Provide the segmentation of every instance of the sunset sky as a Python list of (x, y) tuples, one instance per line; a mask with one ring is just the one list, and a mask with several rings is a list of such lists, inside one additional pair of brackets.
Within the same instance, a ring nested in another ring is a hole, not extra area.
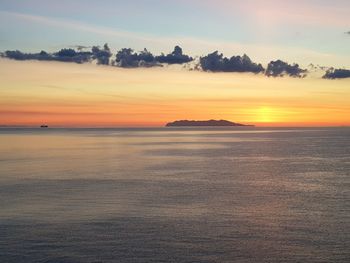
[[(18, 61), (0, 57), (0, 125), (23, 125), (36, 126), (44, 123), (53, 126), (162, 126), (167, 122), (179, 119), (223, 119), (262, 126), (319, 126), (350, 125), (350, 78), (332, 80), (322, 79), (323, 72), (311, 71), (306, 78), (278, 77), (267, 77), (261, 74), (229, 72), (223, 73), (213, 73), (187, 69), (179, 65), (149, 68), (136, 68), (128, 69), (112, 66), (104, 66), (93, 63), (80, 64), (48, 61)], [(350, 0), (327, 1), (319, 0), (268, 1), (248, 0), (244, 1), (212, 0), (169, 1), (163, 0), (135, 1), (84, 1), (74, 0), (66, 1), (30, 0), (26, 1), (0, 0), (0, 52), (7, 50), (20, 50), (24, 52), (56, 51), (66, 47), (102, 45), (108, 43), (113, 53), (112, 60), (117, 50), (128, 46), (137, 51), (146, 48), (156, 54), (171, 52), (175, 45), (180, 45), (185, 53), (194, 57), (206, 55), (218, 49), (227, 56), (248, 54), (250, 58), (266, 67), (271, 60), (281, 59), (289, 63), (296, 63), (307, 69), (310, 63), (321, 66), (350, 69)]]

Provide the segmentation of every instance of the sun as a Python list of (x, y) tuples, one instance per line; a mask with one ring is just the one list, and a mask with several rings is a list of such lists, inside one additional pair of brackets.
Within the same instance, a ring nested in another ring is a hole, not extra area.
[(275, 120), (275, 116), (274, 115), (275, 111), (270, 107), (268, 107), (264, 106), (257, 109), (257, 121), (260, 122), (266, 122), (264, 123), (273, 122)]

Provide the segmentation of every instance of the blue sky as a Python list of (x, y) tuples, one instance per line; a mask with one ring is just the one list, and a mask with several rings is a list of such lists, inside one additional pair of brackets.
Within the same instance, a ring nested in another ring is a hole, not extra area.
[(229, 55), (246, 53), (255, 59), (265, 63), (269, 60), (279, 58), (303, 64), (313, 63), (327, 66), (350, 67), (350, 34), (346, 34), (350, 29), (350, 1), (339, 0), (335, 1), (312, 0), (276, 1), (271, 0), (261, 1), (253, 0), (241, 1), (213, 0), (171, 1), (161, 0), (127, 1), (100, 1), (64, 0), (60, 1), (38, 0), (19, 1), (13, 0), (0, 0), (0, 50), (17, 49), (28, 51), (37, 51), (43, 49), (50, 51), (67, 46), (80, 45), (90, 46), (107, 42), (115, 49), (130, 47), (138, 50), (146, 47), (154, 52), (168, 52), (177, 43), (191, 54), (200, 55), (218, 49)]

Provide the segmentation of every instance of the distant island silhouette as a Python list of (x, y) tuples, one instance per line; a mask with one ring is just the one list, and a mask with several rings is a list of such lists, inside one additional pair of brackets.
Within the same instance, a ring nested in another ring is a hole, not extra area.
[(233, 122), (225, 120), (208, 120), (204, 121), (192, 120), (178, 120), (176, 121), (167, 123), (166, 126), (167, 127), (190, 127), (195, 126), (206, 127), (213, 126), (217, 127), (228, 126), (255, 126), (253, 125), (247, 125)]

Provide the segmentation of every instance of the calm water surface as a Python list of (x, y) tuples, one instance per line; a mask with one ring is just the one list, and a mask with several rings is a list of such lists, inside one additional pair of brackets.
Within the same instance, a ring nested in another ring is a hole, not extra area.
[(350, 128), (286, 129), (249, 128), (201, 129), (4, 129), (0, 130), (0, 263), (43, 262), (88, 262), (302, 262), (350, 262)]

